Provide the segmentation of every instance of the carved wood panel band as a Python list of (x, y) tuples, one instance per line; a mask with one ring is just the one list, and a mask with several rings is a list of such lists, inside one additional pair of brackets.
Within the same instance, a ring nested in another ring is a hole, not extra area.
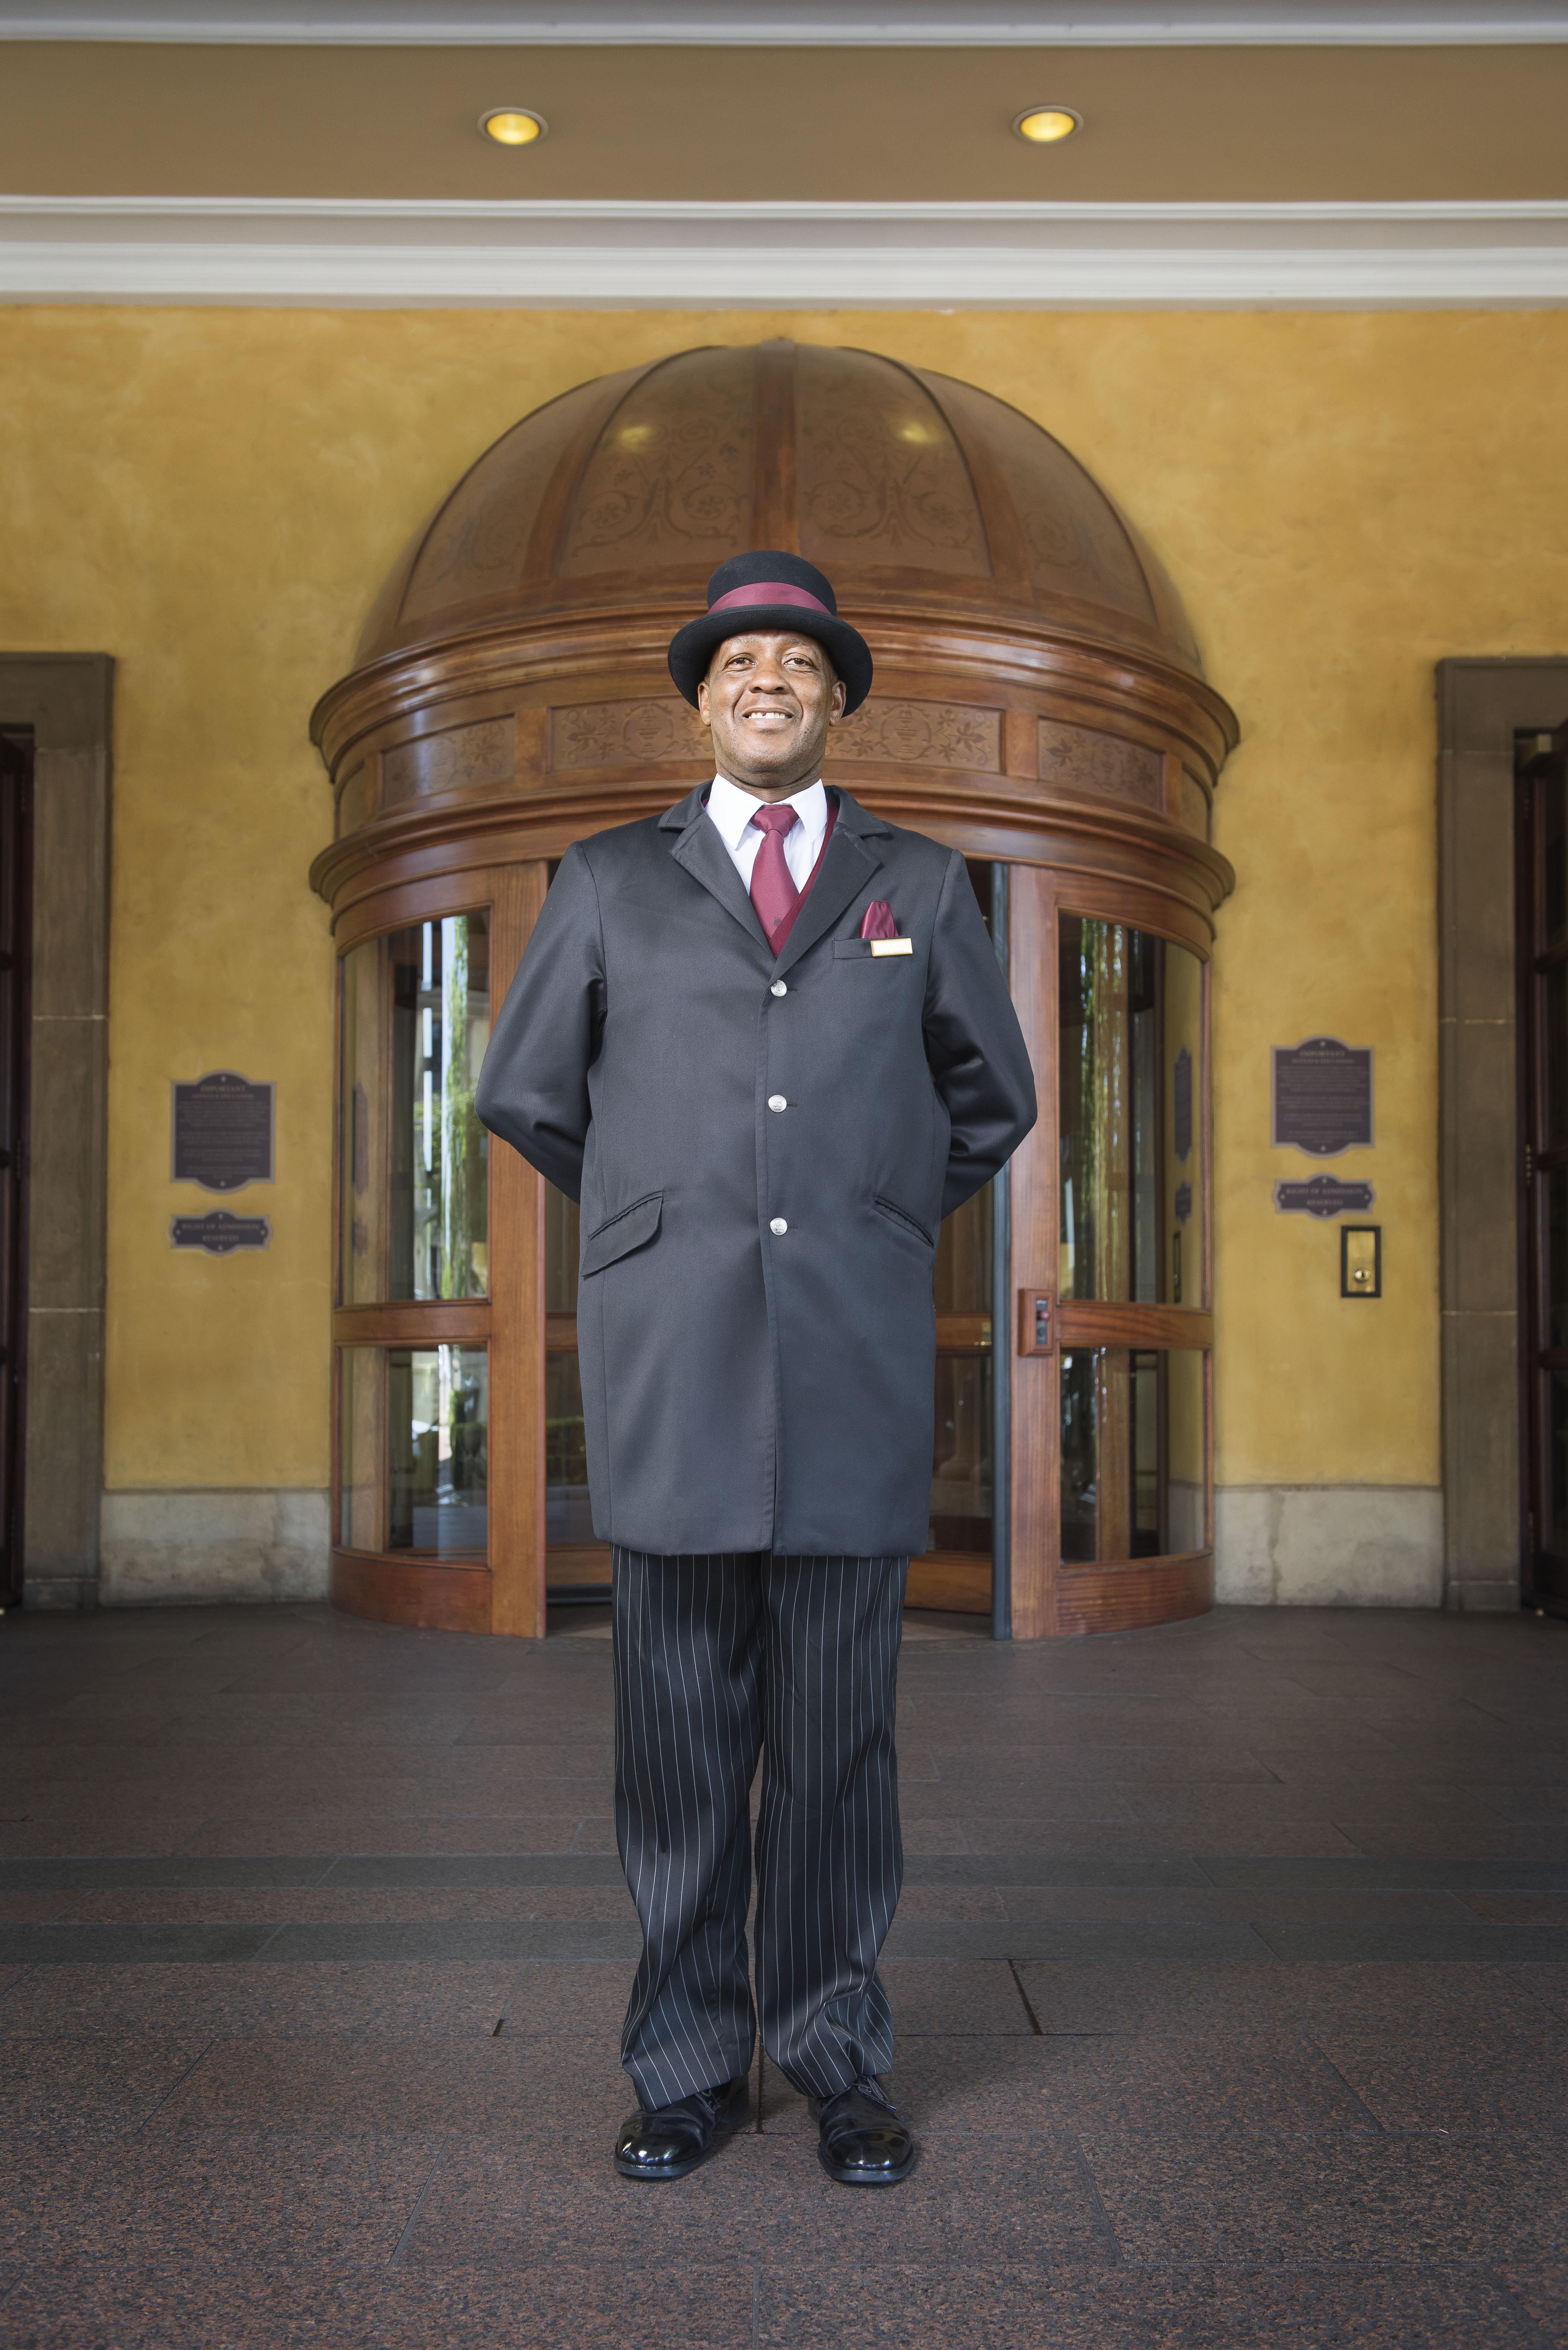
[(829, 740), (828, 763), (871, 761), (905, 766), (922, 765), (994, 774), (1001, 772), (1001, 713), (996, 710), (931, 702), (878, 700), (872, 696), (859, 712), (835, 729)]
[[(1000, 711), (948, 703), (874, 699), (832, 732), (828, 764), (861, 762), (937, 767), (992, 774), (1002, 772)], [(707, 761), (711, 754), (710, 736), (694, 712), (682, 700), (674, 698), (601, 702), (551, 710), (549, 762), (552, 771)]]
[(1039, 723), (1040, 780), (1158, 807), (1162, 798), (1162, 758), (1158, 752), (1101, 733), (1043, 718)]
[(1184, 772), (1180, 778), (1180, 821), (1184, 828), (1206, 840), (1210, 837), (1210, 801), (1202, 787)]
[(591, 703), (550, 711), (549, 764), (552, 770), (651, 765), (662, 763), (706, 761), (711, 757), (711, 737), (693, 709), (679, 696)]
[(460, 726), (395, 746), (383, 760), (383, 804), (389, 806), (415, 796), (501, 783), (512, 779), (515, 762), (515, 721), (509, 715)]

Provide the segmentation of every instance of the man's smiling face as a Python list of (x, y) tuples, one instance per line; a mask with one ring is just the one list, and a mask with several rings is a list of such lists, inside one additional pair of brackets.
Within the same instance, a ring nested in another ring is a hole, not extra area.
[(828, 733), (842, 714), (846, 692), (824, 648), (809, 636), (770, 630), (727, 638), (715, 650), (707, 675), (698, 687), (698, 712), (711, 732), (718, 774), (764, 800), (782, 798), (819, 776)]

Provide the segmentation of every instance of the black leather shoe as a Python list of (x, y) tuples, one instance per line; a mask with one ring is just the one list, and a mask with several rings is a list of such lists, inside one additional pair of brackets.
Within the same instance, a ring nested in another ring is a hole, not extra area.
[(902, 2182), (915, 2165), (918, 2150), (914, 2137), (876, 2081), (865, 2080), (816, 2106), (819, 2127), (819, 2161), (834, 2180), (852, 2186), (886, 2187)]
[(614, 2167), (622, 2178), (643, 2181), (673, 2180), (684, 2178), (710, 2158), (745, 2121), (749, 2114), (749, 2074), (742, 2074), (721, 2086), (697, 2092), (679, 2102), (655, 2110), (639, 2110), (623, 2124), (615, 2149)]

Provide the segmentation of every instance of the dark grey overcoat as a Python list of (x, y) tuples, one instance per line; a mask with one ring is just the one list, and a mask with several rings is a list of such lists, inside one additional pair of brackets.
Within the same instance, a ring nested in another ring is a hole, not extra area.
[[(582, 1207), (578, 1342), (595, 1530), (600, 1539), (643, 1551), (893, 1555), (926, 1547), (933, 1440), (933, 1264), (940, 1221), (994, 1175), (1035, 1120), (1029, 1057), (961, 855), (878, 819), (846, 795), (791, 935), (776, 962), (699, 788), (662, 816), (595, 835), (564, 858), (494, 1027), (477, 1090), (479, 1117)], [(858, 931), (870, 900), (886, 899), (911, 954), (874, 956)]]

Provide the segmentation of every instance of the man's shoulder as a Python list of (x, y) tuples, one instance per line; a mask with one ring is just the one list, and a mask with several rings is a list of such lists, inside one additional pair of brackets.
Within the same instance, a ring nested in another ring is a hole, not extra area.
[(616, 878), (646, 863), (650, 857), (668, 857), (684, 827), (671, 828), (666, 820), (674, 811), (669, 808), (655, 815), (586, 835), (573, 845), (599, 879)]
[(897, 866), (911, 877), (939, 887), (948, 872), (956, 852), (950, 847), (920, 832), (877, 818), (876, 831), (866, 836), (884, 862)]

